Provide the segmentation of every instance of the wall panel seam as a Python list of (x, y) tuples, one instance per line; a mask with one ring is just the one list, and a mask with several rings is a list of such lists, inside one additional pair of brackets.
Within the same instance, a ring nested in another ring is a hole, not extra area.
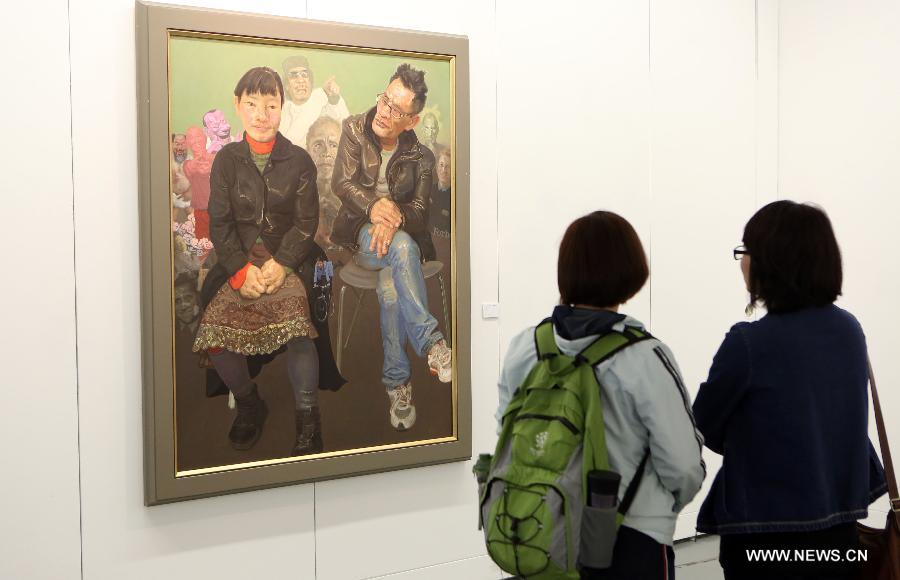
[(70, 118), (69, 130), (70, 134), (70, 175), (72, 190), (72, 260), (73, 282), (73, 298), (75, 371), (76, 455), (78, 470), (78, 512), (79, 564), (79, 577), (84, 580), (84, 538), (82, 482), (80, 424), (80, 391), (78, 345), (78, 317), (77, 250), (76, 221), (74, 143), (74, 113), (72, 79), (72, 19), (71, 0), (67, 0), (66, 6), (67, 10), (66, 19), (68, 37), (67, 41), (68, 79), (68, 95)]

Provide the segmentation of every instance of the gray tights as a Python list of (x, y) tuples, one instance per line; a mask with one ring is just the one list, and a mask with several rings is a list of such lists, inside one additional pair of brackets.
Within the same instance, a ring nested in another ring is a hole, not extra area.
[[(309, 337), (297, 337), (287, 343), (287, 359), (288, 375), (294, 394), (296, 409), (312, 408), (318, 405), (318, 356), (315, 344)], [(249, 374), (246, 356), (225, 350), (215, 353), (210, 353), (210, 358), (217, 372), (236, 398), (247, 396), (253, 389), (253, 382)]]

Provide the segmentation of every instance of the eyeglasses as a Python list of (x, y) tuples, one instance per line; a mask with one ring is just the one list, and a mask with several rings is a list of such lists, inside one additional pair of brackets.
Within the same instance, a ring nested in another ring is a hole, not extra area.
[(741, 260), (743, 255), (750, 255), (749, 251), (748, 251), (744, 245), (740, 245), (733, 249), (733, 256), (735, 260)]
[(293, 70), (289, 71), (287, 76), (291, 79), (298, 79), (296, 78), (309, 79), (309, 71), (306, 69), (302, 69), (300, 70)]
[(376, 106), (383, 107), (387, 107), (392, 118), (396, 119), (409, 118), (415, 116), (416, 113), (408, 113), (401, 111), (397, 105), (392, 103), (385, 93), (381, 93), (376, 96)]

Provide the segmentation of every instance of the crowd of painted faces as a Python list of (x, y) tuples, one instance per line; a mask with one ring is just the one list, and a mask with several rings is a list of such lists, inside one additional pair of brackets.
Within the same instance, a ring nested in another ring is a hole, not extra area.
[[(450, 148), (438, 143), (440, 115), (436, 108), (424, 109), (428, 91), (423, 72), (402, 63), (367, 110), (351, 116), (334, 76), (317, 88), (307, 58), (298, 54), (285, 59), (281, 74), (267, 67), (250, 68), (237, 82), (233, 104), (245, 131), (236, 135), (221, 109), (205, 112), (201, 124), (171, 137), (171, 186), (175, 273), (175, 309), (180, 335), (194, 335), (193, 348), (234, 396), (237, 410), (228, 438), (235, 449), (250, 449), (260, 437), (268, 409), (255, 381), (260, 365), (284, 352), (296, 407), (294, 456), (324, 451), (317, 389), (337, 389), (344, 381), (334, 364), (327, 321), (311, 317), (309, 296), (323, 288), (322, 279), (334, 274), (332, 259), (353, 260), (358, 267), (376, 272), (384, 359), (381, 378), (386, 390), (390, 424), (399, 431), (411, 428), (416, 420), (407, 345), (427, 361), (428, 369), (442, 383), (451, 382), (452, 353), (428, 307), (422, 263), (438, 257), (449, 263), (451, 191)], [(335, 237), (335, 222), (343, 222), (342, 239)]]
[[(865, 518), (870, 504), (886, 493), (885, 471), (868, 436), (868, 374), (866, 337), (855, 316), (833, 304), (842, 293), (842, 257), (828, 216), (818, 207), (784, 200), (764, 206), (746, 223), (741, 245), (733, 250), (749, 295), (748, 314), (761, 305), (767, 312), (755, 321), (737, 323), (727, 332), (692, 405), (673, 352), (655, 336), (630, 345), (594, 368), (600, 387), (610, 469), (621, 474), (620, 498), (649, 454), (635, 497), (620, 526), (610, 569), (582, 569), (581, 578), (612, 580), (668, 580), (675, 577), (673, 542), (678, 513), (696, 497), (707, 475), (701, 452), (704, 446), (724, 459), (697, 516), (697, 531), (721, 536), (719, 559), (727, 580), (856, 579), (860, 560), (875, 554), (860, 555), (856, 521)], [(562, 302), (552, 313), (556, 344), (563, 354), (575, 356), (603, 334), (631, 327), (647, 332), (642, 323), (618, 310), (644, 286), (650, 271), (639, 237), (624, 217), (599, 210), (570, 224), (559, 249), (558, 282)], [(503, 425), (508, 404), (538, 359), (533, 326), (511, 340), (500, 378), (499, 425)], [(703, 284), (685, 287), (687, 292), (704, 292)]]
[[(222, 110), (213, 108), (204, 114), (199, 124), (188, 127), (184, 132), (171, 135), (171, 184), (176, 273), (199, 273), (213, 246), (209, 238), (209, 218), (207, 209), (210, 195), (209, 176), (215, 154), (226, 144), (241, 140), (244, 133), (234, 130)], [(331, 77), (321, 87), (313, 88), (313, 76), (307, 60), (300, 55), (286, 60), (284, 64), (283, 85), (286, 91), (279, 131), (293, 143), (307, 150), (316, 166), (320, 211), (319, 223), (315, 239), (323, 247), (329, 250), (338, 249), (330, 237), (331, 228), (341, 203), (332, 191), (331, 180), (343, 122), (350, 114), (335, 78)], [(433, 173), (434, 187), (429, 210), (428, 225), (434, 238), (450, 239), (451, 169), (451, 149), (438, 141), (441, 128), (441, 114), (437, 107), (423, 109), (417, 131), (420, 142), (432, 151), (435, 162)]]

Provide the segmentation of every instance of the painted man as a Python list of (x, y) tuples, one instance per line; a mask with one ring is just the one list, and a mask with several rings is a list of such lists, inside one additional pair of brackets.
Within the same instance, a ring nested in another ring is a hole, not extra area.
[(312, 158), (317, 170), (317, 188), (319, 195), (319, 225), (316, 237), (317, 242), (328, 250), (335, 246), (331, 239), (333, 223), (337, 215), (341, 202), (333, 192), (331, 184), (336, 156), (339, 144), (341, 132), (341, 126), (339, 122), (331, 117), (323, 116), (316, 120), (310, 128), (305, 141), (306, 149)]
[(214, 154), (208, 152), (206, 146), (206, 133), (199, 127), (191, 125), (186, 132), (187, 144), (194, 156), (183, 163), (184, 174), (190, 182), (192, 194), (190, 203), (195, 221), (195, 236), (200, 239), (209, 238), (209, 221), (208, 206), (210, 194), (210, 173), (212, 166)]
[(191, 195), (190, 182), (185, 175), (183, 169), (183, 163), (188, 159), (186, 135), (172, 133), (171, 138), (171, 146), (172, 156), (170, 168), (171, 172), (171, 192), (173, 208), (173, 221), (177, 223), (184, 222), (187, 218), (187, 210), (190, 206)]
[(293, 55), (283, 61), (283, 80), (288, 94), (282, 112), (281, 133), (293, 143), (301, 147), (305, 143), (311, 125), (321, 116), (330, 117), (340, 122), (347, 118), (350, 114), (334, 76), (330, 77), (321, 88), (313, 88), (314, 77), (306, 57), (301, 55)]
[(436, 114), (431, 110), (422, 115), (422, 122), (419, 132), (422, 136), (421, 142), (432, 151), (436, 159), (442, 146), (437, 143), (438, 135), (440, 131), (440, 124)]
[(431, 195), (429, 211), (429, 227), (434, 243), (438, 260), (449, 266), (450, 260), (451, 205), (452, 201), (451, 182), (451, 156), (450, 149), (442, 146), (436, 156), (436, 181)]
[(428, 229), (429, 197), (432, 189), (434, 158), (430, 150), (420, 144), (413, 129), (419, 121), (428, 91), (423, 72), (402, 63), (392, 76), (384, 92), (377, 96), (375, 106), (365, 113), (349, 117), (344, 123), (333, 176), (333, 190), (343, 203), (333, 227), (332, 239), (355, 252), (354, 259), (360, 267), (378, 272), (377, 294), (381, 312), (381, 328), (384, 357), (382, 377), (390, 401), (389, 416), (392, 426), (399, 430), (409, 429), (416, 420), (415, 407), (412, 403), (411, 367), (406, 352), (407, 339), (419, 357), (427, 357), (428, 368), (443, 383), (451, 382), (451, 352), (437, 326), (437, 322), (428, 309), (422, 261), (434, 258), (434, 250)]

